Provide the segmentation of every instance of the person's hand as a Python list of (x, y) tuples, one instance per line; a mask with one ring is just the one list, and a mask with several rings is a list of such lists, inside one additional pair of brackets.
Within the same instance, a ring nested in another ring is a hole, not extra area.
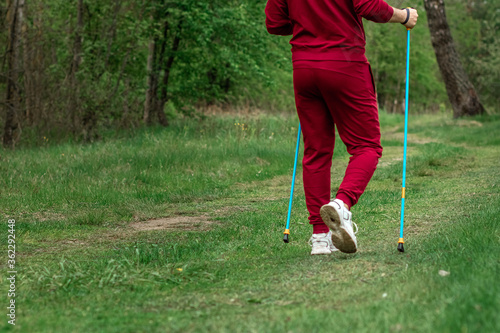
[(393, 15), (389, 21), (389, 22), (394, 23), (400, 23), (404, 25), (407, 29), (411, 29), (415, 26), (417, 22), (418, 16), (417, 10), (413, 8), (398, 9), (393, 7)]
[[(415, 26), (417, 22), (418, 16), (417, 10), (412, 8), (408, 8), (409, 12), (409, 16), (408, 21), (404, 24), (406, 28), (411, 29)], [(407, 16), (407, 11), (408, 10), (404, 9), (406, 15), (405, 17), (405, 21)]]

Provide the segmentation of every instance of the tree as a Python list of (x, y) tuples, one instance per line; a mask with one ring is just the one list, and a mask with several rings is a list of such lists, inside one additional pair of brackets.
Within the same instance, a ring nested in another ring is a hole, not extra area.
[(72, 51), (73, 56), (69, 72), (69, 80), (70, 92), (68, 106), (68, 114), (72, 125), (73, 133), (77, 133), (80, 124), (79, 107), (78, 103), (79, 95), (79, 83), (77, 77), (77, 73), (79, 70), (80, 65), (82, 61), (82, 43), (83, 21), (83, 0), (78, 0), (76, 9), (77, 15), (77, 20)]
[(479, 98), (462, 65), (454, 44), (446, 18), (444, 0), (424, 0), (431, 37), (432, 44), (435, 52), (437, 61), (445, 84), (449, 99), (453, 107), (454, 119), (462, 116), (482, 114), (485, 110), (479, 99)]
[(19, 41), (23, 18), (23, 14), (24, 0), (7, 0), (8, 43), (7, 52), (7, 83), (5, 108), (6, 112), (4, 133), (3, 140), (3, 146), (13, 148), (21, 132), (19, 117), (20, 99), (18, 80), (20, 68), (19, 59)]
[(172, 8), (167, 7), (168, 3), (160, 4), (153, 11), (152, 20), (154, 24), (161, 22), (161, 34), (158, 30), (154, 39), (149, 42), (147, 66), (148, 79), (144, 109), (143, 120), (148, 125), (152, 123), (152, 115), (156, 113), (159, 123), (163, 126), (168, 126), (168, 120), (165, 115), (164, 108), (169, 98), (168, 93), (168, 89), (172, 68), (181, 39), (182, 25), (182, 18), (177, 18), (177, 29), (172, 29), (171, 21), (173, 20), (171, 12)]

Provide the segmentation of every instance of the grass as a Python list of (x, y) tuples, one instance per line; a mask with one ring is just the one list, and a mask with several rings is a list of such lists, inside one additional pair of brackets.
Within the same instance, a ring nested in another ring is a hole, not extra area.
[[(402, 116), (381, 113), (384, 153), (373, 179), (353, 213), (360, 230), (358, 237), (360, 251), (354, 255), (311, 256), (307, 240), (310, 234), (300, 175), (297, 180), (291, 231), (291, 244), (281, 242), (286, 214), (297, 126), (296, 116), (214, 116), (202, 122), (179, 119), (167, 129), (153, 128), (128, 137), (109, 139), (90, 145), (51, 145), (2, 153), (0, 180), (1, 210), (4, 220), (16, 218), (17, 262), (18, 269), (17, 324), (14, 328), (2, 321), (0, 330), (18, 332), (310, 332), (339, 331), (372, 332), (500, 332), (500, 288), (496, 280), (499, 273), (500, 172), (498, 168), (500, 149), (495, 133), (500, 130), (500, 118), (490, 117), (453, 121), (441, 115), (416, 116), (411, 118), (407, 187), (405, 254), (397, 253), (400, 201), (402, 140)], [(188, 230), (133, 231), (128, 224), (153, 218), (203, 215), (217, 222), (204, 229), (194, 226)], [(332, 174), (333, 186), (338, 186), (349, 156), (338, 139)], [(8, 284), (4, 273), (0, 282), (3, 289)], [(439, 270), (450, 272), (449, 276), (439, 276)]]

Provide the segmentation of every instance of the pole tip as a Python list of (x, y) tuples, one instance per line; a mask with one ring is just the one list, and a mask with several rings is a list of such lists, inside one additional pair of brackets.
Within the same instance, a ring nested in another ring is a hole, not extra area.
[(285, 243), (289, 243), (289, 234), (284, 234), (283, 240)]
[(404, 244), (402, 243), (398, 243), (397, 250), (400, 252), (404, 252)]

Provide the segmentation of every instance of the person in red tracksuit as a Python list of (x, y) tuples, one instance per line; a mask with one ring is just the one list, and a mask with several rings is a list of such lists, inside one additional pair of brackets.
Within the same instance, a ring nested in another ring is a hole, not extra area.
[[(357, 252), (357, 242), (353, 229), (350, 208), (355, 205), (372, 177), (382, 152), (375, 88), (370, 66), (365, 55), (365, 36), (362, 18), (381, 23), (391, 22), (400, 23), (411, 29), (415, 26), (418, 16), (416, 9), (395, 9), (382, 0), (268, 0), (266, 7), (266, 26), (269, 33), (277, 35), (293, 35), (290, 42), (292, 46), (293, 76), (296, 106), (304, 138), (303, 179), (310, 224), (314, 227), (310, 241), (313, 254), (327, 254), (337, 250), (348, 253)], [(335, 139), (335, 126), (351, 157), (344, 177), (334, 200), (330, 201), (330, 176)]]

